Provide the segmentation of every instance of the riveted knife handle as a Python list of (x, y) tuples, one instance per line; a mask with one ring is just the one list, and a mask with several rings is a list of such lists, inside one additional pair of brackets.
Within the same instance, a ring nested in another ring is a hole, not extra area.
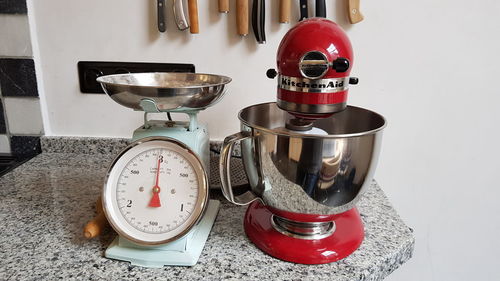
[(280, 7), (279, 22), (282, 23), (289, 23), (290, 21), (290, 14), (291, 4), (291, 0), (280, 0)]
[(252, 24), (255, 35), (258, 43), (260, 44), (264, 44), (266, 40), (265, 29), (265, 0), (253, 0), (252, 15)]
[(193, 34), (198, 34), (199, 32), (199, 26), (198, 13), (198, 9), (197, 0), (188, 0), (188, 8), (190, 27), (190, 32)]
[(308, 1), (306, 0), (300, 0), (300, 4), (299, 2), (300, 8), (300, 17), (299, 21), (301, 21), (307, 18), (308, 18)]
[(237, 20), (237, 30), (239, 35), (246, 36), (248, 33), (249, 27), (248, 0), (237, 0), (236, 3), (236, 8), (237, 12), (236, 16)]
[(317, 0), (315, 1), (316, 17), (321, 17), (326, 18), (326, 5), (325, 0)]
[(348, 17), (351, 24), (354, 24), (362, 21), (364, 18), (360, 10), (360, 0), (348, 0)]
[(166, 30), (165, 10), (165, 0), (157, 0), (157, 23), (159, 32), (165, 32)]
[(222, 13), (228, 13), (229, 11), (229, 0), (218, 0), (218, 4), (219, 12)]
[(184, 11), (183, 2), (182, 0), (174, 0), (173, 4), (173, 8), (175, 21), (179, 30), (185, 30), (190, 27), (188, 22)]

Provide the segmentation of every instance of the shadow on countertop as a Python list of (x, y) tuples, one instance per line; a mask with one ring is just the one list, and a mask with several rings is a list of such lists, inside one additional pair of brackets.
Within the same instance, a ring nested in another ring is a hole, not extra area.
[(38, 154), (14, 156), (16, 155), (6, 154), (0, 153), (0, 177), (19, 166), (25, 162), (36, 156)]

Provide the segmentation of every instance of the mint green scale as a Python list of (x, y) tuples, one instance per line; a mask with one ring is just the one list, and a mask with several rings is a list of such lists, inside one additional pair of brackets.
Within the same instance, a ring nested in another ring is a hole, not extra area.
[[(158, 268), (166, 265), (181, 266), (192, 266), (196, 264), (200, 256), (215, 220), (220, 206), (220, 202), (216, 200), (210, 200), (203, 217), (198, 224), (191, 229), (186, 235), (179, 239), (164, 245), (150, 246), (139, 245), (119, 236), (113, 241), (105, 252), (105, 257), (113, 259), (128, 261), (133, 265)], [(206, 171), (209, 171), (209, 136), (206, 126), (197, 122), (197, 118), (198, 110), (187, 111), (185, 110), (178, 112), (187, 114), (189, 117), (189, 122), (181, 121), (172, 121), (150, 120), (147, 119), (149, 113), (158, 113), (160, 112), (153, 100), (143, 99), (140, 104), (144, 112), (144, 125), (134, 131), (132, 140), (136, 141), (146, 137), (159, 136), (172, 138), (182, 142), (198, 155), (204, 164)]]

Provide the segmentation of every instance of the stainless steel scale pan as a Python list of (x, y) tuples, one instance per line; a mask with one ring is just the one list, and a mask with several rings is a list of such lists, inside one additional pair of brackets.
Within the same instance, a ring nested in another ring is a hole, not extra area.
[(153, 101), (159, 111), (179, 112), (179, 111), (202, 110), (218, 102), (225, 95), (226, 86), (232, 79), (228, 77), (219, 75), (195, 73), (131, 73), (129, 74), (123, 74), (109, 75), (97, 78), (97, 80), (102, 86), (105, 92), (116, 102), (124, 106), (137, 110), (144, 110), (140, 102), (146, 99)]

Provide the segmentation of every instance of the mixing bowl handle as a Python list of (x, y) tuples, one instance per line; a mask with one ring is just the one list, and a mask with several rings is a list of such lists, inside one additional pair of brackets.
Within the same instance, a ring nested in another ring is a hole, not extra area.
[(231, 135), (225, 138), (221, 150), (219, 164), (219, 170), (222, 186), (222, 191), (226, 199), (234, 204), (239, 205), (246, 205), (254, 201), (260, 199), (253, 192), (249, 191), (234, 197), (233, 190), (231, 183), (230, 170), (230, 162), (234, 144), (238, 142), (252, 137), (251, 132), (241, 132)]

